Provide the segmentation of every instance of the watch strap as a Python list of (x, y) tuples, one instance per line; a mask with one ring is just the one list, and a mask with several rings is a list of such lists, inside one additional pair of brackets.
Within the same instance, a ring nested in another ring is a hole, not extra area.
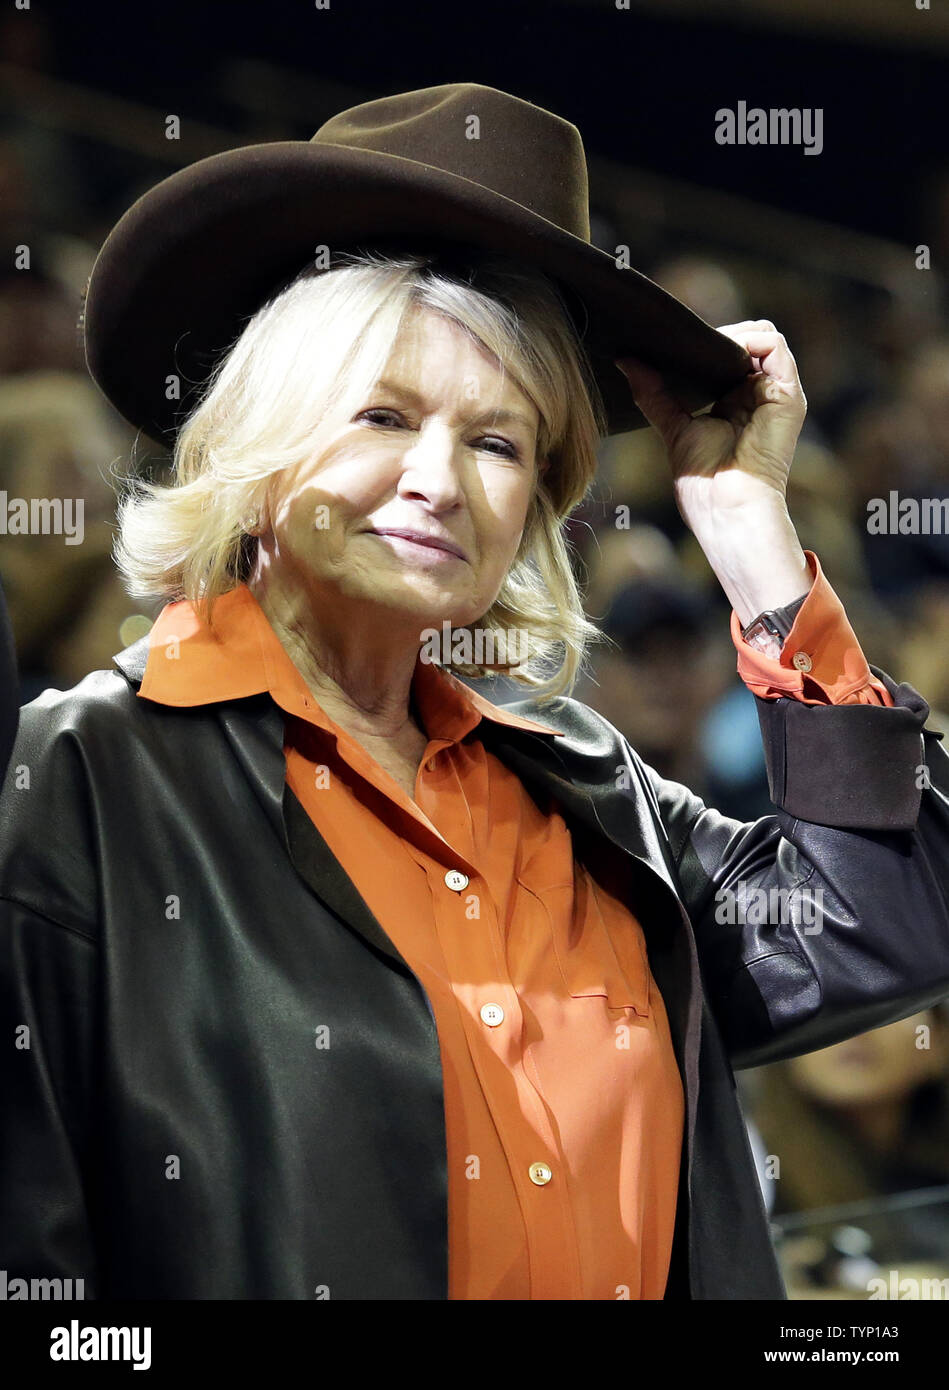
[(810, 590), (791, 603), (780, 608), (765, 611), (756, 616), (742, 631), (742, 636), (745, 641), (755, 628), (759, 627), (780, 638), (782, 644), (790, 632), (795, 618)]

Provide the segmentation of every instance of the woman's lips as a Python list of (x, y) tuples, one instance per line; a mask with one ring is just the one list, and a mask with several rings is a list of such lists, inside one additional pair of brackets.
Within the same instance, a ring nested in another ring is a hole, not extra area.
[(370, 532), (391, 545), (393, 549), (428, 563), (439, 563), (454, 561), (460, 561), (464, 558), (452, 550), (447, 549), (438, 541), (419, 538), (388, 532)]

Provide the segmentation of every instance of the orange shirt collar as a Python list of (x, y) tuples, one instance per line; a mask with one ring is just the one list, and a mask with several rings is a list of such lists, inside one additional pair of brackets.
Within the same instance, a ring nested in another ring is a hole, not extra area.
[[(779, 657), (766, 656), (744, 642), (741, 636), (742, 626), (735, 611), (730, 615), (730, 632), (738, 654), (737, 667), (739, 676), (754, 693), (768, 698), (785, 695), (810, 703), (846, 703), (849, 697), (869, 686), (883, 692), (884, 687), (873, 677), (859, 642), (839, 598), (827, 579), (815, 552), (804, 549), (812, 578), (812, 585), (794, 620)], [(807, 674), (793, 665), (794, 655), (804, 651), (812, 663)], [(805, 679), (824, 693), (816, 699), (805, 696)]]
[[(214, 607), (212, 631), (187, 599), (166, 605), (151, 629), (148, 659), (138, 695), (162, 704), (185, 707), (242, 698), (269, 691), (277, 703), (288, 712), (335, 730), (337, 726), (322, 712), (249, 587), (243, 583), (219, 597)], [(428, 738), (461, 739), (484, 717), (498, 723), (534, 732), (557, 735), (560, 731), (509, 712), (479, 695), (448, 671), (418, 659), (413, 679), (413, 692)]]

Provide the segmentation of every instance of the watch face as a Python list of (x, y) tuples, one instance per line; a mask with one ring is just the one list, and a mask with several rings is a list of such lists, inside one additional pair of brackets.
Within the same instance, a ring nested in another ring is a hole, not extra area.
[(783, 639), (781, 635), (770, 631), (764, 622), (759, 619), (752, 626), (743, 636), (743, 640), (752, 647), (763, 654), (773, 657), (779, 657), (783, 644)]
[(782, 641), (790, 630), (790, 626), (786, 628), (772, 611), (759, 616), (747, 630), (748, 634), (759, 632), (765, 634), (775, 636)]

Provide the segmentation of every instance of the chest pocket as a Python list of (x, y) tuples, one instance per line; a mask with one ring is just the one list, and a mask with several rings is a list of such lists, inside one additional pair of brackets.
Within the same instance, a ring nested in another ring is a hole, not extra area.
[(518, 882), (541, 906), (549, 928), (550, 942), (564, 986), (571, 997), (601, 996), (614, 1008), (633, 1008), (638, 1015), (649, 1016), (649, 968), (644, 938), (637, 920), (619, 901), (599, 885), (583, 864), (573, 859), (569, 833), (565, 831), (568, 853), (559, 837), (553, 837), (534, 854), (524, 870), (518, 874)]

